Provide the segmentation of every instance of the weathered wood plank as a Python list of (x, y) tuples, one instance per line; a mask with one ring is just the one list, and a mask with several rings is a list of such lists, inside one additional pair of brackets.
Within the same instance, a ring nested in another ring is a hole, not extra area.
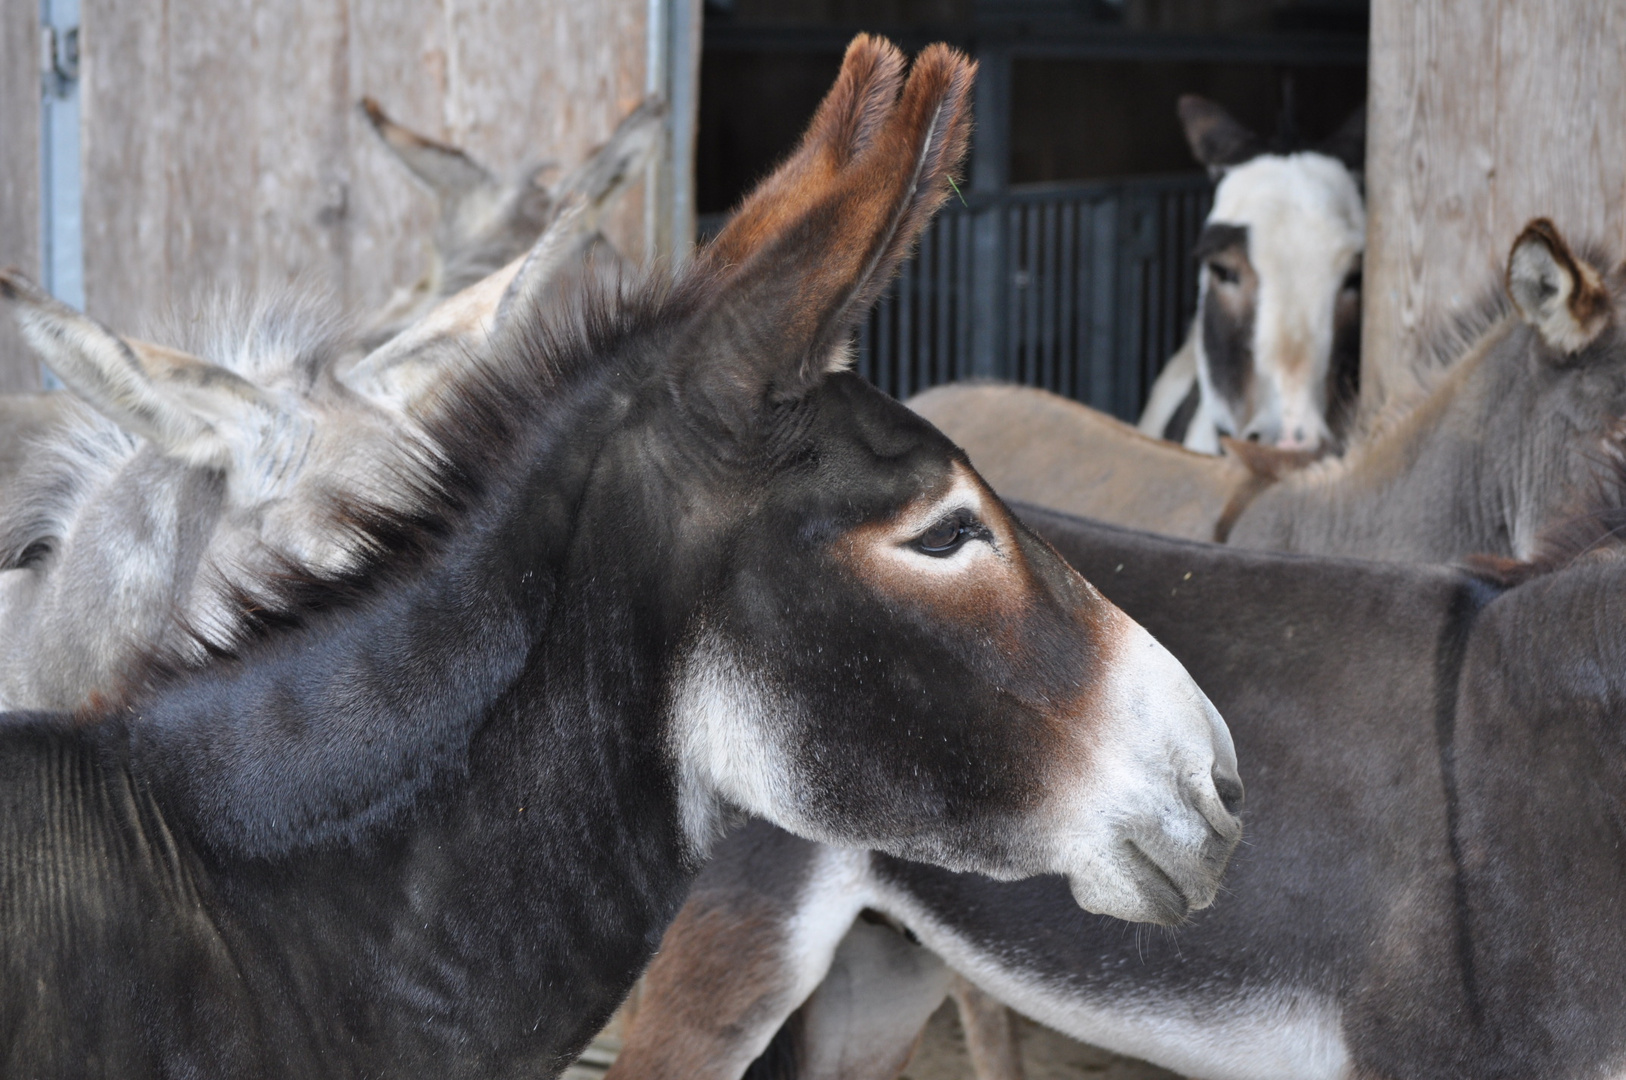
[[(643, 95), (646, 0), (582, 4), (566, 0), (296, 0), (274, 5), (210, 0), (85, 0), (86, 308), (114, 326), (138, 332), (173, 308), (187, 313), (221, 287), (259, 293), (292, 283), (336, 297), (355, 311), (374, 307), (419, 275), (434, 213), (432, 200), (381, 147), (355, 107), (360, 96), (371, 93), (402, 123), (464, 147), (504, 175), (543, 158), (569, 165), (604, 138)], [(634, 192), (614, 225), (616, 238), (633, 255), (642, 253), (642, 199)]]
[[(14, 0), (0, 6), (0, 143), (0, 266), (16, 266), (37, 277), (40, 273), (40, 242), (39, 229), (41, 88), (39, 70), (39, 4)], [(34, 389), (39, 385), (38, 362), (21, 342), (10, 318), (0, 318), (0, 392)]]
[(1574, 242), (1601, 241), (1617, 256), (1626, 251), (1626, 64), (1626, 8), (1616, 0), (1373, 0), (1372, 13), (1367, 184), (1369, 215), (1363, 369), (1365, 381), (1380, 395), (1405, 384), (1418, 359), (1449, 318), (1498, 283), (1508, 248), (1522, 225), (1533, 216), (1549, 215)]

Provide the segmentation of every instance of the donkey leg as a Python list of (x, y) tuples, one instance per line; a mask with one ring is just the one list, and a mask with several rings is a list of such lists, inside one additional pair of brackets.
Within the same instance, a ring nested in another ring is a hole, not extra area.
[(949, 991), (956, 1001), (968, 1050), (977, 1080), (1024, 1080), (1024, 1070), (1014, 1016), (1008, 1008), (957, 973), (950, 978)]
[(855, 922), (836, 952), (828, 974), (802, 1008), (797, 1033), (799, 1066), (797, 1080), (892, 1080), (905, 1068), (920, 1042), (927, 1021), (949, 991), (949, 972), (940, 958), (887, 925), (876, 925), (862, 918)]
[(865, 903), (868, 853), (812, 844), (757, 822), (721, 843), (645, 974), (638, 1009), (608, 1080), (699, 1080), (737, 1080), (826, 975), (837, 948)]

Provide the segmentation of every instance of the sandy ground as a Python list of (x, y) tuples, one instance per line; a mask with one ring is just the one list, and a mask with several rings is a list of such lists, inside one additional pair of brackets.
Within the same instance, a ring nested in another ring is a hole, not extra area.
[[(1177, 1075), (1137, 1060), (1123, 1057), (1075, 1041), (1023, 1017), (1017, 1017), (1026, 1080), (1179, 1080)], [(974, 1076), (964, 1045), (956, 1008), (950, 1000), (932, 1016), (923, 1043), (903, 1075), (910, 1080), (973, 1080)]]
[[(1160, 1068), (1077, 1042), (1021, 1016), (1017, 1019), (1027, 1080), (1179, 1080), (1178, 1076)], [(921, 1045), (902, 1076), (902, 1080), (975, 1080), (953, 1001), (947, 1001), (932, 1017)], [(620, 1047), (619, 1017), (597, 1038), (579, 1062), (564, 1073), (564, 1080), (601, 1080)]]

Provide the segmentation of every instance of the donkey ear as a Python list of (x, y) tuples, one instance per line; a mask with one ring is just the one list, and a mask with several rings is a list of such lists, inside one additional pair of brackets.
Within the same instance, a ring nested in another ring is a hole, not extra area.
[(860, 33), (849, 45), (835, 84), (820, 105), (795, 152), (750, 192), (704, 252), (708, 262), (721, 267), (736, 264), (774, 235), (799, 208), (798, 195), (829, 181), (870, 145), (894, 106), (903, 83), (904, 55), (884, 39)]
[(588, 216), (582, 223), (588, 229), (627, 187), (640, 178), (659, 148), (665, 127), (666, 105), (657, 95), (648, 96), (622, 120), (606, 142), (591, 153), (585, 162), (566, 176), (556, 188), (560, 200), (580, 199)]
[(1318, 152), (1340, 161), (1353, 173), (1359, 174), (1364, 166), (1366, 139), (1366, 107), (1364, 102), (1330, 135), (1316, 148)]
[(1199, 95), (1187, 94), (1180, 97), (1177, 109), (1188, 143), (1196, 160), (1207, 168), (1211, 176), (1218, 178), (1229, 168), (1243, 163), (1264, 152), (1265, 146), (1260, 138), (1233, 117), (1220, 105)]
[(244, 406), (267, 407), (258, 389), (235, 374), (182, 352), (122, 339), (101, 324), (45, 294), (17, 270), (0, 271), (0, 298), (9, 301), (25, 338), (69, 390), (125, 430), (153, 442), (163, 453), (201, 466), (222, 467), (229, 452), (214, 423), (239, 412)]
[(964, 156), (970, 127), (969, 98), (976, 65), (943, 44), (929, 47), (918, 58), (900, 96), (895, 96), (897, 52), (880, 40), (861, 36), (850, 47), (837, 83), (821, 106), (800, 149), (747, 200), (737, 217), (697, 259), (698, 271), (712, 277), (716, 300), (696, 318), (684, 347), (695, 362), (713, 369), (704, 377), (734, 385), (734, 402), (753, 410), (767, 397), (783, 400), (802, 395), (845, 364), (847, 340), (949, 192), (951, 178)]
[(385, 144), (410, 171), (431, 188), (441, 204), (443, 216), (450, 216), (456, 206), (475, 194), (495, 194), (500, 188), (499, 182), (489, 171), (458, 149), (414, 132), (394, 122), (372, 97), (363, 97), (360, 104), (366, 116)]
[(1549, 347), (1563, 354), (1576, 353), (1597, 338), (1610, 318), (1609, 296), (1597, 269), (1575, 256), (1551, 220), (1540, 217), (1528, 223), (1511, 248), (1506, 274), (1506, 288), (1525, 321), (1533, 327)]
[(541, 302), (567, 265), (578, 260), (594, 236), (584, 225), (587, 215), (584, 198), (575, 195), (566, 201), (555, 218), (525, 255), (439, 303), (406, 328), (340, 372), (340, 380), (352, 390), (379, 404), (408, 412), (423, 410), (445, 384), (481, 356), (485, 341), (510, 321), (516, 311), (526, 310)]

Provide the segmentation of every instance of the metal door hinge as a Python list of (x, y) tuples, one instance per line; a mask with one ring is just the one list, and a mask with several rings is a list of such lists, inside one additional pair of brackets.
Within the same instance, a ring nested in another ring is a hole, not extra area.
[(75, 26), (64, 28), (45, 26), (41, 28), (41, 45), (40, 62), (44, 91), (47, 95), (59, 98), (65, 96), (69, 86), (79, 78), (80, 67), (79, 28)]

